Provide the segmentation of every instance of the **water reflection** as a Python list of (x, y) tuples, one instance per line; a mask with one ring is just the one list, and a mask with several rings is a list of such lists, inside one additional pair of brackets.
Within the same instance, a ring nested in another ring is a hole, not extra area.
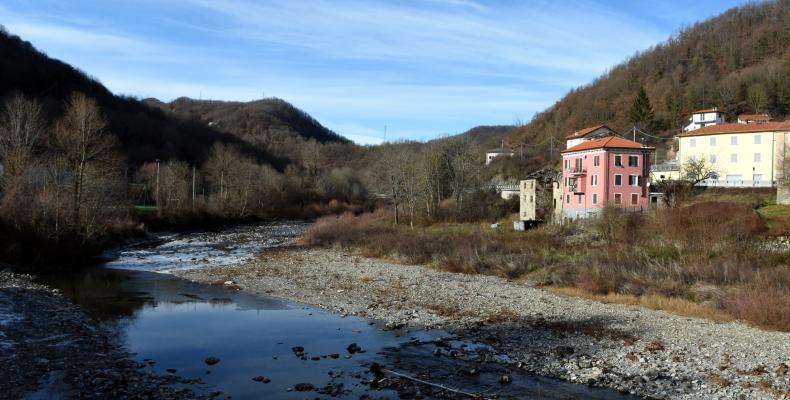
[[(189, 282), (166, 274), (136, 270), (94, 268), (74, 273), (42, 277), (43, 281), (61, 290), (66, 296), (82, 306), (95, 318), (117, 329), (126, 346), (147, 369), (162, 374), (174, 373), (186, 378), (200, 378), (206, 383), (196, 388), (203, 392), (219, 391), (236, 399), (283, 398), (315, 398), (318, 393), (292, 391), (296, 384), (307, 383), (318, 389), (331, 384), (335, 394), (356, 398), (369, 392), (375, 398), (397, 398), (399, 393), (386, 389), (371, 389), (364, 380), (373, 378), (366, 367), (372, 362), (394, 365), (407, 373), (417, 374), (421, 370), (430, 370), (453, 386), (484, 392), (495, 391), (500, 398), (623, 398), (614, 392), (597, 390), (553, 380), (540, 378), (515, 371), (513, 384), (503, 387), (495, 382), (501, 367), (492, 366), (472, 381), (454, 378), (460, 366), (459, 361), (449, 357), (436, 357), (431, 346), (414, 346), (412, 339), (427, 342), (447, 334), (438, 331), (411, 333), (402, 336), (396, 332), (386, 332), (362, 318), (346, 318), (311, 307), (277, 299), (249, 294), (224, 287)], [(114, 266), (124, 264), (145, 265), (147, 256), (156, 259), (157, 270), (167, 269), (160, 252), (184, 260), (184, 255), (171, 252), (173, 246), (165, 245), (122, 252)], [(221, 233), (216, 235), (199, 234), (199, 239), (181, 235), (177, 240), (190, 246), (217, 248), (216, 242), (226, 247), (254, 249), (254, 245), (234, 244)], [(362, 352), (348, 352), (351, 342), (363, 348)], [(216, 357), (220, 361), (213, 365), (206, 364), (207, 357)], [(242, 237), (237, 230), (229, 233), (235, 241)], [(261, 235), (245, 235), (249, 242), (256, 240)], [(144, 257), (132, 263), (128, 262), (129, 257)], [(295, 346), (304, 348), (303, 352), (294, 352)], [(284, 240), (285, 235), (278, 235), (276, 241)]]

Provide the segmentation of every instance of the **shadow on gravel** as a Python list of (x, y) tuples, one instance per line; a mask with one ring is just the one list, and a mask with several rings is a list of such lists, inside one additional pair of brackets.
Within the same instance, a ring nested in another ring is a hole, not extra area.
[[(463, 343), (476, 342), (482, 346), (471, 359), (457, 358), (459, 367), (454, 376), (461, 379), (470, 375), (463, 370), (477, 367), (481, 381), (487, 368), (494, 365), (494, 376), (488, 378), (488, 382), (501, 374), (511, 374), (516, 371), (547, 377), (538, 378), (518, 389), (518, 398), (536, 398), (567, 399), (575, 398), (612, 399), (632, 398), (613, 390), (606, 390), (587, 392), (573, 392), (584, 385), (601, 388), (615, 388), (624, 394), (636, 389), (641, 393), (664, 393), (700, 377), (677, 374), (670, 378), (669, 373), (647, 364), (639, 364), (638, 360), (647, 353), (665, 351), (659, 344), (650, 349), (649, 338), (642, 337), (643, 332), (624, 330), (626, 320), (597, 318), (548, 320), (541, 318), (520, 318), (510, 317), (490, 323), (482, 323), (472, 327), (452, 331), (456, 339)], [(414, 370), (433, 376), (436, 367), (425, 357), (414, 357), (420, 361), (409, 365)], [(562, 383), (568, 385), (540, 385), (545, 380), (552, 383), (553, 378), (571, 380), (578, 384)], [(501, 398), (508, 398), (511, 393), (507, 388), (501, 393), (494, 391)], [(453, 382), (452, 374), (445, 374), (444, 381)], [(452, 350), (440, 350), (440, 354), (452, 355)], [(622, 366), (626, 367), (631, 373), (622, 373)]]

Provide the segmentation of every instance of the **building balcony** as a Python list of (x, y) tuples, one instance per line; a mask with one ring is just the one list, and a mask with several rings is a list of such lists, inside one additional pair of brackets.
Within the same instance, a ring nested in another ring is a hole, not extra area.
[(573, 185), (569, 186), (569, 190), (573, 193), (576, 194), (580, 194), (584, 193), (584, 189), (581, 185), (575, 184), (577, 185)]
[(586, 172), (586, 168), (577, 168), (575, 167), (571, 169), (571, 174), (576, 175), (586, 175), (587, 171)]

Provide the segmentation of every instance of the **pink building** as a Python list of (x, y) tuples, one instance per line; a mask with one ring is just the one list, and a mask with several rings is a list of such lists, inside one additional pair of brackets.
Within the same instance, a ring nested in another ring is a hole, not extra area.
[(562, 151), (563, 165), (563, 216), (570, 218), (586, 217), (599, 211), (607, 205), (633, 210), (641, 210), (649, 207), (649, 188), (650, 156), (655, 149), (630, 140), (614, 136), (610, 136), (586, 141)]

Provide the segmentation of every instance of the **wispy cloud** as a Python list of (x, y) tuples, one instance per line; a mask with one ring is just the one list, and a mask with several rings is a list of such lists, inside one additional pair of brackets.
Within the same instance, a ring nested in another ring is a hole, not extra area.
[(626, 57), (665, 38), (679, 27), (665, 18), (654, 17), (655, 9), (683, 9), (689, 16), (715, 12), (721, 1), (732, 2), (741, 0), (705, 0), (692, 4), (677, 0), (671, 5), (638, 2), (597, 0), (514, 2), (486, 2), (478, 0), (405, 0), (401, 2), (346, 0), (275, 1), (239, 0), (185, 0), (178, 2), (141, 0), (131, 3), (82, 0), (71, 4), (54, 1), (29, 2), (14, 0), (0, 4), (0, 23), (54, 57), (60, 58), (94, 75), (115, 92), (168, 100), (181, 96), (250, 101), (264, 96), (278, 96), (309, 112), (332, 129), (366, 143), (377, 141), (384, 124), (389, 126), (388, 138), (427, 139), (443, 133), (457, 133), (478, 124), (507, 124), (515, 118), (526, 120), (555, 101), (571, 88), (586, 83)]

